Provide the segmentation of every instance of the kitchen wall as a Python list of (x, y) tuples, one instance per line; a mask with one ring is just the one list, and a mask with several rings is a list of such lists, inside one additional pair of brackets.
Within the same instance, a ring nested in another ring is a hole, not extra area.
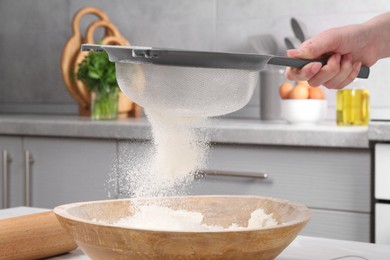
[[(65, 43), (72, 33), (70, 25), (73, 16), (78, 9), (88, 5), (100, 7), (119, 28), (124, 36), (134, 45), (140, 45), (203, 50), (249, 52), (254, 52), (248, 41), (248, 37), (258, 34), (270, 33), (276, 36), (281, 51), (285, 50), (282, 40), (284, 36), (293, 36), (288, 20), (293, 16), (306, 23), (311, 36), (329, 27), (364, 21), (380, 13), (390, 10), (390, 1), (386, 0), (373, 1), (368, 5), (366, 0), (317, 0), (189, 0), (113, 0), (109, 1), (97, 0), (82, 1), (78, 0), (0, 0), (0, 113), (34, 113), (77, 114), (77, 105), (68, 93), (62, 80), (60, 70), (61, 52)], [(371, 93), (372, 114), (374, 118), (390, 116), (390, 75), (388, 71), (390, 60), (379, 62), (373, 69), (371, 78), (365, 82)], [(237, 117), (259, 118), (259, 104), (260, 96), (258, 88), (247, 107), (231, 115)], [(330, 109), (328, 118), (334, 118), (335, 91), (327, 91)], [(81, 29), (85, 30), (85, 24), (93, 18), (87, 16)]]

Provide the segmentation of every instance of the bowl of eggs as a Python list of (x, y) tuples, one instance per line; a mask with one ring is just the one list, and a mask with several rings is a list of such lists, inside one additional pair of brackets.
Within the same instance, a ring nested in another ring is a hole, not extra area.
[(282, 98), (281, 103), (281, 117), (287, 121), (291, 124), (316, 124), (321, 122), (325, 119), (327, 112), (327, 102), (325, 99), (325, 94), (323, 90), (319, 87), (311, 87), (308, 83), (304, 81), (300, 81), (294, 86), (288, 82), (283, 83), (280, 87), (279, 90), (280, 97)]

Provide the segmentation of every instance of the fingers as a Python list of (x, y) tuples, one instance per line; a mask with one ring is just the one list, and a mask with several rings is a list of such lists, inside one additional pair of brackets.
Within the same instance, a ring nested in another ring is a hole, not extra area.
[(325, 54), (331, 53), (333, 52), (337, 52), (337, 48), (339, 47), (341, 40), (341, 35), (335, 31), (331, 29), (320, 34), (304, 42), (300, 45), (298, 49), (288, 50), (286, 54), (290, 57), (296, 58), (315, 59), (321, 57)]
[(348, 55), (344, 55), (341, 60), (340, 69), (338, 73), (332, 79), (322, 84), (327, 86), (327, 88), (334, 89), (339, 88), (340, 84), (345, 81), (351, 72), (352, 70), (353, 65), (352, 64), (352, 55), (350, 54), (346, 54)]
[(322, 67), (321, 63), (317, 62), (313, 62), (308, 64), (301, 69), (291, 68), (287, 68), (285, 74), (287, 79), (291, 80), (300, 81), (307, 81), (312, 86), (318, 86), (322, 85), (330, 89), (339, 89), (344, 87), (352, 82), (357, 76), (360, 70), (361, 66), (361, 62), (357, 62), (353, 63), (351, 54), (347, 54), (342, 56), (339, 54), (333, 54), (328, 60), (327, 64)]
[(318, 73), (308, 80), (308, 83), (312, 86), (320, 86), (334, 77), (335, 77), (340, 70), (340, 66), (341, 56), (340, 54), (333, 54), (328, 60), (326, 65), (324, 65)]
[(328, 60), (327, 64), (322, 67), (322, 64), (319, 62), (313, 62), (308, 64), (301, 69), (291, 68), (286, 69), (286, 74), (287, 79), (291, 80), (302, 81), (307, 81), (312, 86), (318, 86), (328, 81), (338, 73), (340, 69), (340, 65), (341, 55), (339, 54), (333, 54)]
[(344, 81), (340, 83), (338, 89), (342, 88), (350, 84), (356, 78), (360, 71), (362, 64), (361, 62), (357, 62), (353, 64), (352, 71)]
[[(285, 74), (286, 78), (290, 80), (301, 81), (307, 81), (317, 74), (321, 70), (322, 64), (319, 62), (313, 62), (306, 65), (302, 68), (301, 69), (293, 68), (287, 68), (285, 72)], [(312, 55), (310, 54), (308, 55), (305, 51), (301, 51), (309, 48), (303, 48), (304, 44), (303, 44), (298, 48), (300, 49), (293, 49), (287, 50), (287, 56), (293, 58), (303, 58), (307, 59)]]
[(349, 81), (348, 77), (350, 77), (353, 70), (352, 58), (352, 54), (347, 54), (343, 56), (342, 55), (340, 66), (340, 68), (337, 74), (332, 77), (331, 79), (326, 82), (323, 82), (322, 85), (323, 85), (330, 89), (339, 89), (345, 86), (341, 83), (347, 82)]
[(309, 80), (308, 83), (313, 86), (317, 86), (322, 85), (330, 89), (340, 89), (346, 86), (352, 82), (357, 76), (360, 70), (361, 62), (352, 63), (352, 54), (347, 54), (342, 56), (339, 64), (334, 64), (335, 60), (329, 60), (327, 66), (326, 64), (320, 72)]
[(313, 62), (300, 69), (291, 68), (287, 68), (285, 73), (287, 80), (306, 81), (312, 86), (316, 86), (323, 85), (328, 88), (337, 89), (344, 87), (353, 81), (357, 76), (361, 67), (362, 63), (357, 61), (360, 56), (359, 50), (345, 46), (345, 35), (348, 36), (352, 28), (347, 26), (327, 30), (301, 44), (298, 49), (287, 51), (287, 55), (292, 58), (317, 59), (325, 54), (329, 54), (333, 53), (328, 60), (326, 65), (321, 67), (321, 64), (317, 62)]
[(288, 80), (302, 81), (306, 81), (311, 78), (315, 75), (321, 70), (322, 64), (319, 62), (313, 62), (306, 65), (302, 68), (300, 69), (288, 67), (285, 72), (285, 75)]
[(300, 49), (288, 49), (287, 52), (287, 56), (293, 58), (302, 58), (302, 51), (301, 53)]

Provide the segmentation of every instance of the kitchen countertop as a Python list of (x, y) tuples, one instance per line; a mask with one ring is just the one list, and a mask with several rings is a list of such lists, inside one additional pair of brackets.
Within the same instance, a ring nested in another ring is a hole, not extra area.
[(372, 123), (371, 121), (368, 130), (368, 137), (370, 141), (375, 141), (390, 142), (390, 121), (373, 121)]
[[(345, 259), (370, 259), (381, 260), (390, 259), (390, 246), (384, 245), (366, 243), (340, 240), (320, 238), (301, 236), (299, 236), (275, 259), (280, 260), (310, 260), (315, 259), (319, 260), (324, 259), (328, 260)], [(4, 209), (0, 211), (0, 219), (10, 217), (35, 213), (43, 211), (47, 211), (47, 209), (40, 209), (24, 207), (17, 207), (19, 208)], [(85, 260), (90, 259), (78, 248), (70, 253), (50, 258), (48, 259), (59, 260), (64, 259)]]
[[(211, 142), (222, 143), (277, 145), (308, 146), (325, 147), (358, 148), (368, 148), (368, 127), (364, 126), (344, 127), (339, 127), (333, 122), (327, 122), (317, 125), (291, 125), (281, 121), (272, 122), (268, 121), (233, 119), (211, 119), (205, 128), (209, 134)], [(139, 139), (141, 140), (150, 139), (150, 125), (145, 118), (133, 119), (135, 118), (122, 119), (111, 121), (93, 121), (87, 117), (69, 116), (25, 115), (0, 115), (0, 135), (35, 136), (62, 137), (98, 138), (119, 139)]]

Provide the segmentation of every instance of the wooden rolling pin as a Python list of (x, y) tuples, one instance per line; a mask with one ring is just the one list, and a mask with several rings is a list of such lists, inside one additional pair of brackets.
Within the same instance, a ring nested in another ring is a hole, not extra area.
[(61, 226), (53, 212), (49, 211), (50, 212), (45, 212), (0, 220), (0, 259), (5, 259), (9, 260), (14, 259), (39, 259), (65, 253), (77, 248), (76, 244), (70, 236)]

